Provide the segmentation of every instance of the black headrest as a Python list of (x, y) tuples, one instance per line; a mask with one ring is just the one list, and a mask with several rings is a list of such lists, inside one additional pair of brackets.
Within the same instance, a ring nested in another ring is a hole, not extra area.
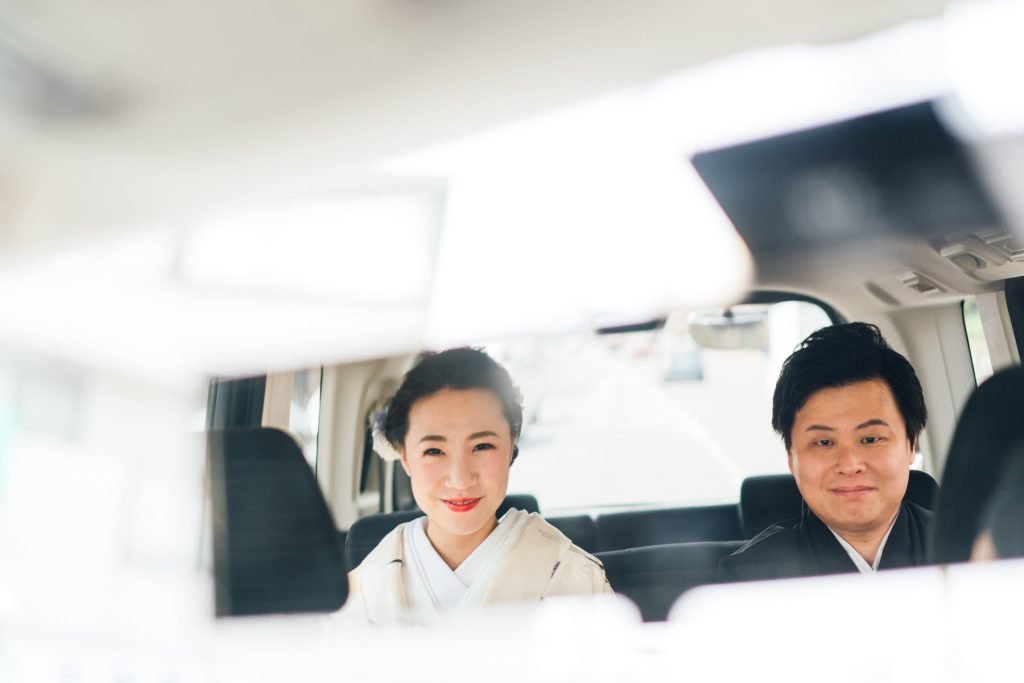
[(356, 520), (349, 529), (346, 539), (346, 555), (349, 568), (354, 570), (386, 535), (399, 525), (412, 520), (423, 515), (421, 510), (410, 510), (388, 513), (384, 513), (367, 516)]
[[(423, 515), (423, 511), (413, 510), (379, 514), (363, 517), (352, 524), (346, 538), (346, 554), (350, 569), (357, 567), (385, 536), (397, 526)], [(497, 514), (499, 518), (509, 509), (513, 507), (528, 512), (540, 512), (537, 500), (534, 496), (527, 494), (509, 494), (498, 508)]]
[(989, 533), (995, 547), (996, 553), (1000, 558), (1024, 558), (1024, 528), (1020, 523), (1024, 515), (1024, 447), (1019, 447), (1007, 462), (998, 484), (985, 509), (980, 527)]
[(918, 470), (911, 470), (905, 496), (905, 500), (912, 502), (928, 510), (935, 511), (939, 495), (939, 486), (936, 480), (928, 473)]
[(602, 513), (596, 517), (596, 526), (600, 551), (615, 550), (652, 545), (706, 541), (739, 540), (742, 536), (736, 503), (703, 506), (663, 508)]
[[(741, 485), (740, 504), (740, 514), (743, 533), (747, 539), (752, 538), (770, 525), (799, 517), (801, 513), (801, 497), (793, 476), (789, 474), (755, 476), (746, 478)], [(905, 499), (930, 510), (934, 510), (938, 494), (938, 483), (928, 473), (918, 470), (911, 470)]]
[(1009, 458), (1024, 442), (1024, 367), (1016, 366), (995, 374), (975, 390), (961, 413), (946, 461), (933, 531), (933, 562), (948, 563), (968, 560), (975, 537), (979, 530), (982, 511), (992, 494)]
[(338, 610), (346, 601), (348, 586), (342, 554), (337, 542), (337, 530), (313, 473), (293, 438), (277, 429), (249, 428), (209, 432), (208, 446), (211, 504), (213, 515), (215, 592), (217, 616), (327, 611)]
[(602, 552), (595, 555), (602, 561), (609, 581), (616, 593), (624, 594), (637, 604), (645, 621), (664, 620), (676, 599), (684, 592), (693, 587), (716, 582), (718, 562), (743, 545), (743, 541), (723, 541), (719, 542), (699, 542), (661, 545)]
[(510, 508), (514, 508), (531, 513), (535, 512), (540, 513), (539, 504), (535, 496), (528, 494), (508, 494), (499, 508), (496, 513), (499, 518)]
[(590, 515), (584, 514), (546, 518), (546, 521), (564, 534), (577, 546), (590, 553), (598, 551), (598, 536), (595, 521)]
[(740, 517), (742, 529), (745, 538), (750, 539), (772, 524), (797, 517), (801, 514), (801, 498), (794, 479), (790, 474), (750, 476), (742, 481), (740, 497)]

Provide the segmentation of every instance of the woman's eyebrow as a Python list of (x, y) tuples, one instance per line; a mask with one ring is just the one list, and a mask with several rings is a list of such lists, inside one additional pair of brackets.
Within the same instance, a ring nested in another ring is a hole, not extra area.
[(471, 440), (479, 438), (487, 437), (488, 436), (497, 438), (499, 436), (495, 432), (491, 431), (480, 431), (482, 432), (477, 432), (470, 435), (469, 439)]
[(421, 443), (425, 441), (435, 441), (446, 442), (446, 437), (439, 435), (426, 435), (420, 439), (417, 443)]

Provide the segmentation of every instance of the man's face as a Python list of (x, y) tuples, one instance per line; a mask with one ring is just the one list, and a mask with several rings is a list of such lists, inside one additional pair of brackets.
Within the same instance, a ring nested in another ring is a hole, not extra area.
[(796, 413), (791, 433), (792, 445), (789, 452), (789, 468), (807, 505), (825, 523), (839, 534), (861, 534), (885, 531), (895, 517), (906, 491), (910, 466), (914, 459), (914, 448), (908, 439), (904, 421), (888, 385), (879, 378), (835, 388), (826, 388), (814, 393)]

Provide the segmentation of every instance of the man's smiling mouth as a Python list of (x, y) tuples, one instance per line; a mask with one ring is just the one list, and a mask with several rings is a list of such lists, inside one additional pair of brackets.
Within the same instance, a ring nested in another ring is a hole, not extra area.
[(832, 488), (831, 492), (845, 498), (852, 498), (854, 499), (863, 497), (876, 490), (874, 487), (859, 485), (854, 485), (852, 486), (844, 486)]

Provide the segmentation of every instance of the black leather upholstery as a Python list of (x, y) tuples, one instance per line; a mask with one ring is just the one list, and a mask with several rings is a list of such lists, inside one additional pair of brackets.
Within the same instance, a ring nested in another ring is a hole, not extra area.
[(596, 552), (598, 548), (597, 531), (595, 522), (591, 516), (583, 514), (577, 515), (546, 518), (549, 523), (563, 533), (577, 546), (588, 552)]
[(625, 595), (637, 604), (645, 621), (656, 621), (665, 619), (673, 603), (685, 591), (697, 586), (716, 582), (716, 574), (719, 561), (740, 547), (744, 541), (726, 541), (722, 542), (698, 542), (652, 546), (596, 553), (603, 563), (607, 576), (615, 592)]
[(499, 507), (496, 514), (500, 518), (509, 508), (514, 508), (528, 512), (540, 512), (539, 504), (535, 496), (528, 494), (508, 494), (503, 502)]
[(991, 536), (997, 556), (1004, 559), (1017, 558), (1024, 558), (1024, 527), (1020, 524), (1024, 516), (1024, 450), (1024, 446), (1018, 446), (1008, 460), (1000, 475), (997, 486), (985, 507), (979, 528), (983, 529)]
[(208, 445), (211, 503), (213, 514), (216, 613), (220, 616), (325, 611), (334, 611), (343, 605), (349, 588), (335, 525), (312, 472), (297, 443), (288, 435), (276, 429), (251, 428), (209, 432)]
[(396, 512), (372, 515), (358, 519), (349, 527), (346, 543), (346, 557), (348, 566), (351, 570), (358, 566), (373, 549), (378, 545), (380, 541), (398, 525), (412, 520), (423, 515), (422, 511), (418, 510)]
[(975, 390), (960, 415), (944, 469), (943, 484), (937, 507), (932, 546), (933, 561), (941, 564), (968, 560), (975, 537), (979, 530), (982, 511), (991, 496), (1010, 456), (1024, 443), (1024, 367), (1016, 366), (995, 374)]
[(599, 550), (608, 551), (654, 545), (703, 541), (719, 541), (738, 540), (742, 538), (736, 504), (633, 511), (598, 515), (596, 521)]
[(794, 479), (791, 474), (749, 476), (741, 483), (740, 502), (740, 517), (744, 538), (751, 539), (771, 524), (798, 517), (801, 512), (801, 498)]
[[(348, 532), (345, 545), (347, 562), (349, 569), (357, 567), (385, 536), (398, 525), (412, 520), (424, 514), (419, 509), (413, 510), (371, 515), (360, 519), (353, 523)], [(499, 518), (512, 507), (529, 512), (539, 512), (538, 500), (530, 494), (509, 494), (496, 511)]]
[(935, 479), (929, 474), (925, 472), (917, 470), (911, 470), (907, 490), (905, 495), (905, 499), (911, 502), (915, 503), (928, 510), (934, 511), (937, 506), (939, 494), (939, 486)]
[[(793, 477), (789, 474), (751, 476), (744, 480), (741, 486), (740, 503), (740, 517), (744, 538), (752, 538), (770, 525), (799, 517), (801, 513), (801, 497)], [(915, 503), (929, 510), (934, 510), (938, 495), (938, 485), (932, 476), (920, 470), (911, 470), (905, 499)]]

